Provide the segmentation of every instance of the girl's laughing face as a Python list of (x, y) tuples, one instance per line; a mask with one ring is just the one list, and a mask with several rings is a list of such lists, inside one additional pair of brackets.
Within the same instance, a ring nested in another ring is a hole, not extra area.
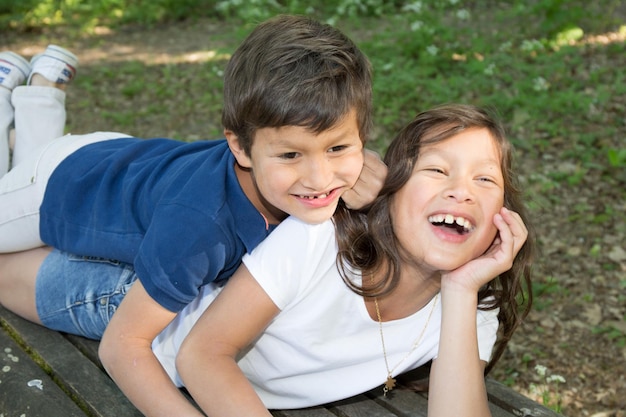
[(504, 201), (504, 182), (499, 148), (488, 130), (484, 128), (471, 128), (440, 142), (423, 146), (410, 179), (395, 195), (390, 206), (394, 231), (405, 255), (427, 270), (436, 271), (452, 271), (484, 253), (494, 240), (497, 230), (493, 222), (494, 215), (500, 211)]

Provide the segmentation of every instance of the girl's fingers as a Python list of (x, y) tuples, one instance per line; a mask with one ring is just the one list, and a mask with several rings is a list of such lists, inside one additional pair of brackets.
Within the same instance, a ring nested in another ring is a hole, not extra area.
[(512, 238), (513, 248), (516, 254), (526, 241), (528, 235), (528, 231), (520, 215), (515, 212), (503, 207), (500, 213), (500, 218), (502, 219), (502, 223), (499, 222), (497, 218), (498, 216), (494, 219), (499, 230), (501, 239), (507, 241)]

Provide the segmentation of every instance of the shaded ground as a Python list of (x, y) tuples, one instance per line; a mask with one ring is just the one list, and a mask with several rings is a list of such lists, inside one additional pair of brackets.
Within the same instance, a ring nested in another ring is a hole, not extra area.
[[(541, 161), (525, 161), (522, 169), (528, 187), (537, 187), (538, 198), (533, 207), (542, 253), (536, 268), (538, 298), (533, 312), (513, 340), (508, 351), (492, 375), (521, 392), (552, 407), (562, 403), (562, 413), (568, 416), (621, 417), (626, 415), (626, 249), (626, 204), (624, 200), (624, 171), (616, 171), (617, 182), (609, 182), (592, 172), (575, 185), (546, 187), (546, 182), (529, 180), (538, 176), (576, 170), (571, 162), (561, 160), (558, 137), (544, 153)], [(133, 83), (144, 75), (148, 77), (157, 68), (162, 77), (164, 64), (174, 73), (179, 66), (205, 63), (214, 57), (209, 51), (229, 42), (214, 23), (201, 22), (163, 27), (153, 30), (131, 29), (118, 33), (103, 32), (99, 36), (72, 40), (52, 38), (46, 39), (39, 35), (21, 35), (2, 46), (28, 56), (41, 51), (50, 42), (58, 42), (71, 48), (82, 59), (78, 78), (97, 75), (99, 80), (88, 83), (75, 82), (70, 88), (68, 100), (69, 126), (74, 134), (98, 130), (119, 130), (140, 136), (171, 136), (191, 139), (216, 137), (219, 133), (219, 107), (194, 107), (194, 97), (203, 94), (222, 94), (211, 87), (194, 85), (191, 79), (184, 91), (164, 93), (157, 109), (137, 115), (136, 108), (149, 108), (154, 104), (140, 94), (132, 94)], [(136, 60), (141, 66), (136, 73), (115, 74), (117, 63)], [(190, 108), (186, 117), (168, 117), (168, 108)], [(614, 216), (621, 212), (621, 221), (608, 225), (600, 220), (603, 214)], [(626, 113), (626, 100), (622, 97), (615, 100), (615, 112)], [(611, 145), (624, 147), (624, 122), (620, 137)], [(535, 369), (536, 365), (547, 367), (547, 380)], [(119, 120), (125, 112), (135, 115), (136, 120)], [(621, 62), (601, 64), (625, 68), (623, 57)], [(560, 383), (555, 375), (563, 376), (565, 382)], [(206, 71), (207, 65), (198, 68)]]

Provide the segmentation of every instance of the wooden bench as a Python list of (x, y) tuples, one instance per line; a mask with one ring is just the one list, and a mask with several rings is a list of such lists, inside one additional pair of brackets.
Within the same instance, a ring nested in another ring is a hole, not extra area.
[[(97, 356), (97, 342), (83, 338), (64, 334), (46, 329), (22, 319), (0, 306), (0, 417), (64, 417), (83, 416), (116, 417), (141, 416), (100, 366)], [(379, 388), (370, 392), (339, 402), (302, 410), (290, 410), (272, 411), (275, 417), (395, 417), (419, 417), (427, 415), (427, 400), (424, 395), (407, 390), (397, 389), (386, 399)], [(491, 410), (494, 417), (558, 417), (556, 413), (489, 378), (487, 384)]]

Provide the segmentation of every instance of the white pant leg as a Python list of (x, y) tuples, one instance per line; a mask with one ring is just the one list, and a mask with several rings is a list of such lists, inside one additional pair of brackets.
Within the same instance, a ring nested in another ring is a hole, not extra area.
[(11, 97), (12, 91), (6, 88), (0, 87), (0, 178), (9, 170), (9, 133), (13, 124), (14, 116), (14, 111), (11, 102)]
[(37, 149), (64, 134), (66, 119), (65, 99), (66, 95), (64, 91), (54, 87), (32, 86), (18, 86), (13, 90), (12, 101), (14, 110), (15, 140), (11, 166), (17, 166)]
[(67, 135), (54, 140), (32, 153), (18, 165), (13, 167), (9, 172), (0, 179), (0, 253), (20, 251), (42, 246), (39, 231), (39, 209), (42, 202), (48, 180), (55, 169), (65, 158), (83, 146), (100, 141), (125, 137), (129, 135), (115, 132), (99, 132), (85, 135)]

